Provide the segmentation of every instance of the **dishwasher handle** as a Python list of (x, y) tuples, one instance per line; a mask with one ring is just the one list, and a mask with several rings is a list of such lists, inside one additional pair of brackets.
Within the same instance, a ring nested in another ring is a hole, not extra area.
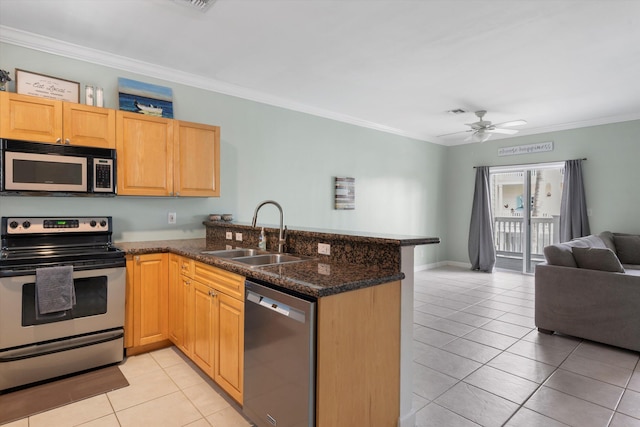
[(298, 322), (305, 323), (305, 313), (299, 310), (274, 299), (264, 296), (252, 291), (248, 290), (246, 292), (246, 299), (247, 303), (252, 303)]

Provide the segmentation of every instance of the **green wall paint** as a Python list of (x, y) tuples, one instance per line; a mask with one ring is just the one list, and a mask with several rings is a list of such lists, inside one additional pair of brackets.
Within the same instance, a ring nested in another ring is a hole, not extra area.
[[(10, 70), (21, 68), (103, 87), (106, 107), (117, 108), (117, 77), (125, 77), (173, 87), (175, 119), (221, 125), (221, 197), (211, 199), (122, 197), (108, 198), (48, 197), (0, 197), (0, 216), (17, 215), (65, 215), (73, 213), (113, 215), (117, 241), (126, 241), (205, 237), (202, 222), (209, 213), (232, 213), (237, 221), (250, 222), (257, 204), (266, 198), (278, 201), (284, 208), (285, 222), (290, 228), (307, 227), (395, 234), (440, 236), (446, 225), (441, 202), (444, 198), (445, 147), (237, 98), (7, 44), (0, 44), (0, 68)], [(352, 211), (333, 210), (333, 176), (350, 176), (356, 178), (356, 209)], [(423, 265), (445, 260), (443, 244), (416, 249), (416, 265)], [(278, 224), (278, 214), (274, 207), (266, 205), (260, 213), (259, 224)], [(177, 225), (167, 225), (167, 214), (177, 212)]]
[[(117, 77), (121, 76), (172, 87), (174, 92), (175, 119), (221, 125), (221, 197), (212, 199), (119, 197), (114, 198), (0, 197), (0, 215), (65, 215), (75, 213), (113, 215), (116, 228), (116, 241), (127, 241), (205, 237), (202, 222), (208, 213), (232, 213), (239, 222), (249, 222), (258, 202), (273, 198), (284, 207), (286, 224), (291, 228), (304, 227), (397, 234), (439, 236), (442, 244), (417, 247), (416, 266), (445, 261), (468, 263), (467, 244), (470, 209), (473, 196), (474, 166), (548, 162), (585, 157), (585, 181), (589, 206), (593, 211), (591, 226), (594, 233), (606, 230), (640, 233), (638, 214), (640, 210), (640, 169), (637, 165), (640, 152), (640, 121), (635, 121), (449, 147), (419, 141), (221, 94), (6, 44), (0, 43), (0, 68), (8, 70), (19, 68), (61, 77), (87, 84), (101, 85), (105, 90), (105, 107), (117, 108)], [(333, 209), (333, 176), (356, 177), (356, 211), (338, 211)], [(552, 140), (555, 145), (553, 152), (517, 156), (497, 157), (497, 148)], [(277, 224), (279, 215), (274, 207), (267, 206), (260, 213), (259, 224)], [(177, 212), (178, 224), (167, 225), (167, 214)]]
[[(640, 169), (637, 162), (640, 157), (640, 120), (626, 122), (491, 141), (480, 144), (472, 144), (449, 147), (446, 158), (447, 169), (446, 176), (447, 189), (445, 202), (449, 213), (447, 231), (443, 234), (446, 238), (446, 260), (468, 263), (467, 241), (475, 176), (474, 166), (494, 166), (529, 163), (562, 161), (570, 159), (588, 158), (583, 164), (584, 180), (588, 207), (592, 210), (590, 225), (592, 233), (598, 233), (606, 230), (640, 234), (640, 188)], [(554, 141), (554, 150), (550, 152), (525, 155), (497, 157), (497, 148), (524, 145), (547, 141)]]

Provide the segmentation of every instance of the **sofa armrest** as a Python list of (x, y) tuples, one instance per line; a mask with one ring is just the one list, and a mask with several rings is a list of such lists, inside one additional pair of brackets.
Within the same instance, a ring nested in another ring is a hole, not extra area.
[(634, 350), (640, 352), (640, 276), (626, 274), (540, 264), (536, 267), (535, 278), (535, 323), (538, 328), (562, 333)]

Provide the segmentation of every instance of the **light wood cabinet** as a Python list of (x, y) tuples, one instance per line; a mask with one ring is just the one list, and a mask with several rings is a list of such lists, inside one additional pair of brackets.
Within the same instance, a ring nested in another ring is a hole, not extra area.
[(175, 121), (176, 129), (174, 136), (174, 193), (179, 196), (220, 197), (220, 127), (181, 121)]
[(75, 103), (52, 100), (31, 96), (5, 92), (0, 92), (0, 136), (4, 138), (46, 143), (58, 143), (106, 148), (115, 148), (115, 110), (84, 105)]
[(220, 155), (219, 127), (143, 115), (119, 111), (116, 117), (116, 145), (118, 152), (118, 195), (154, 196), (188, 196), (211, 197), (220, 195), (219, 171)]
[(214, 334), (215, 328), (217, 304), (215, 291), (210, 287), (204, 284), (194, 281), (193, 302), (193, 341), (192, 360), (208, 375), (213, 378), (214, 376), (214, 362), (216, 342)]
[(127, 335), (132, 334), (132, 339), (128, 336), (125, 340), (130, 346), (139, 347), (164, 341), (168, 339), (168, 254), (162, 254), (127, 255), (127, 275), (129, 280), (128, 287), (131, 291), (127, 293), (129, 308), (126, 312), (131, 315), (125, 323), (125, 330)]
[(217, 298), (217, 304), (215, 312), (217, 320), (214, 324), (216, 328), (215, 333), (215, 340), (217, 344), (215, 350), (216, 354), (215, 361), (214, 380), (237, 401), (242, 402), (244, 366), (244, 302), (220, 292)]
[(173, 196), (173, 120), (133, 113), (118, 111), (116, 115), (116, 139), (118, 178), (118, 195), (151, 196)]
[(242, 403), (244, 356), (244, 278), (236, 274), (171, 253), (169, 257), (169, 338), (179, 348), (236, 401)]
[(316, 426), (323, 427), (360, 425), (370, 426), (393, 427), (397, 425), (400, 409), (399, 395), (400, 377), (400, 281), (361, 289), (319, 298), (317, 321)]
[(192, 293), (193, 285), (190, 276), (190, 269), (193, 265), (193, 261), (175, 254), (169, 254), (168, 313), (168, 329), (169, 339), (189, 357), (191, 353), (191, 341), (189, 337), (187, 328), (188, 324), (186, 316), (191, 310), (190, 303), (192, 299)]
[(72, 103), (63, 102), (63, 141), (68, 142), (73, 145), (92, 146), (92, 147), (116, 149), (116, 135), (115, 130), (116, 126), (116, 122), (115, 118), (116, 114), (115, 110)]

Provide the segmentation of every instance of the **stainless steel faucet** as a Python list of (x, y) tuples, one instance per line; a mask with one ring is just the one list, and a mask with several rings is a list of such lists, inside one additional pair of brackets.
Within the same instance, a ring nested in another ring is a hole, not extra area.
[(278, 209), (280, 214), (280, 223), (278, 245), (278, 252), (281, 253), (283, 252), (283, 248), (286, 242), (285, 234), (285, 230), (283, 218), (283, 210), (280, 204), (272, 200), (266, 200), (257, 205), (255, 210), (252, 222), (252, 227), (256, 227), (257, 218), (258, 212), (260, 208), (267, 204), (271, 204), (275, 205)]

